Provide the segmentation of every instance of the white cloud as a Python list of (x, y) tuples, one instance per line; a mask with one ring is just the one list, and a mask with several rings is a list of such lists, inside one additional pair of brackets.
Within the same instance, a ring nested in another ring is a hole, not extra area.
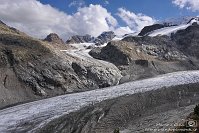
[(193, 11), (199, 11), (199, 0), (173, 0), (172, 3), (180, 7), (181, 8), (185, 8), (189, 9)]
[(112, 30), (117, 26), (117, 20), (113, 17), (112, 17), (110, 13), (108, 13), (106, 9), (99, 5), (91, 5), (88, 7), (80, 8), (77, 13), (73, 15), (72, 20), (73, 24), (72, 26), (75, 31), (78, 31), (79, 34), (83, 34), (88, 33), (88, 34), (96, 36), (103, 32), (103, 31)]
[(119, 36), (122, 36), (126, 34), (133, 33), (136, 31), (132, 31), (128, 26), (126, 27), (120, 27), (114, 30), (114, 33)]
[(104, 4), (107, 5), (109, 5), (109, 1), (107, 0), (105, 0)]
[(65, 39), (71, 35), (80, 34), (84, 35), (85, 34), (89, 34), (95, 36), (99, 35), (103, 31), (113, 30), (117, 25), (117, 21), (106, 9), (99, 5), (92, 5), (92, 4), (87, 7), (79, 8), (77, 12), (73, 15), (69, 15), (56, 9), (49, 5), (45, 5), (36, 0), (19, 0), (15, 1), (11, 0), (0, 0), (0, 19), (9, 25), (14, 27), (29, 34), (30, 35), (41, 38), (45, 37), (48, 33), (54, 32), (60, 35)]
[(86, 5), (84, 0), (75, 0), (73, 1), (67, 6), (72, 7), (74, 6), (79, 8), (81, 7), (84, 7)]
[(146, 26), (154, 24), (157, 21), (155, 20), (154, 19), (150, 17), (140, 13), (138, 14), (136, 14), (127, 10), (123, 8), (119, 8), (118, 11), (117, 15), (129, 26), (132, 30), (136, 32), (137, 31), (139, 31)]

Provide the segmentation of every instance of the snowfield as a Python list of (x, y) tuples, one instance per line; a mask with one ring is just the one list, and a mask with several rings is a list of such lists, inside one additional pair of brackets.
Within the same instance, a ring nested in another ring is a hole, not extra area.
[(183, 71), (181, 72), (177, 72), (163, 75), (148, 79), (136, 81), (115, 86), (107, 88), (78, 93), (64, 95), (51, 98), (19, 105), (1, 110), (0, 111), (0, 133), (21, 132), (28, 132), (30, 133), (35, 132), (48, 123), (52, 120), (59, 117), (81, 109), (82, 108), (89, 105), (103, 101), (103, 100), (112, 99), (120, 96), (129, 95), (140, 92), (144, 92), (158, 89), (163, 87), (167, 87), (185, 84), (195, 83), (199, 82), (199, 71)]
[(170, 33), (175, 33), (179, 30), (183, 30), (190, 26), (195, 22), (198, 24), (199, 24), (199, 21), (195, 19), (192, 20), (188, 23), (187, 24), (183, 24), (176, 26), (167, 27), (156, 30), (153, 31), (148, 34), (148, 36), (155, 37), (153, 36), (164, 35), (170, 36), (172, 34)]
[(179, 30), (181, 30), (185, 29), (189, 26), (191, 25), (187, 24), (186, 25), (182, 25), (169, 27), (163, 28), (153, 31), (147, 35), (152, 37), (160, 35), (165, 35), (169, 36), (172, 34), (170, 33), (175, 33)]

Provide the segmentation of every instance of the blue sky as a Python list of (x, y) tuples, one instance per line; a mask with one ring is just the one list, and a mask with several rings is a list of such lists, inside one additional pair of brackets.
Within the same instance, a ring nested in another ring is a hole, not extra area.
[(82, 3), (83, 1), (85, 5), (83, 6), (87, 6), (90, 4), (99, 4), (101, 5), (109, 11), (107, 12), (111, 12), (113, 16), (118, 17), (114, 14), (117, 12), (118, 8), (122, 7), (130, 11), (132, 11), (135, 13), (142, 13), (149, 16), (153, 17), (159, 20), (163, 20), (169, 18), (187, 16), (196, 16), (198, 15), (198, 11), (187, 10), (186, 8), (181, 9), (177, 6), (173, 4), (172, 5), (172, 0), (107, 0), (108, 2), (110, 4), (106, 4), (105, 2), (106, 0), (38, 0), (42, 3), (45, 4), (49, 4), (54, 7), (69, 14), (75, 13), (77, 10), (78, 5), (74, 6), (69, 6), (72, 2), (76, 1)]
[(114, 31), (116, 35), (122, 35), (130, 33), (140, 32), (140, 30), (146, 26), (151, 25), (160, 21), (171, 18), (176, 18), (186, 16), (198, 16), (199, 12), (199, 0), (0, 0), (0, 20), (1, 20), (10, 26), (14, 27), (32, 36), (39, 38), (43, 38), (51, 33), (56, 33), (65, 40), (71, 36), (76, 35), (82, 35), (89, 34), (93, 36), (97, 36), (106, 31)]

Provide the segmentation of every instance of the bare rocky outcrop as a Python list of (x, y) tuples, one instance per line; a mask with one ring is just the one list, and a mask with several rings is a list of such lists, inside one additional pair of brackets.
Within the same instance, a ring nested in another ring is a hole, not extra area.
[(153, 24), (155, 25), (145, 26), (138, 35), (140, 36), (144, 36), (153, 31), (159, 29), (166, 27), (166, 25), (160, 24)]
[(90, 42), (95, 38), (90, 35), (86, 35), (82, 36), (78, 35), (76, 35), (71, 37), (65, 42), (68, 44), (82, 43), (85, 43)]
[(52, 33), (50, 34), (43, 40), (46, 41), (53, 43), (64, 44), (64, 41), (60, 38), (59, 37), (56, 33)]
[(172, 34), (174, 35), (170, 37), (176, 42), (178, 49), (186, 54), (186, 55), (194, 57), (198, 59), (199, 57), (199, 52), (198, 54), (199, 46), (198, 47), (199, 40), (199, 25), (192, 25), (190, 26), (184, 30), (179, 30), (176, 34)]
[(93, 42), (95, 43), (95, 45), (99, 46), (105, 44), (103, 43), (108, 43), (109, 42), (116, 36), (114, 32), (112, 31), (106, 31), (108, 32), (104, 32), (101, 34), (96, 38), (95, 39)]
[(102, 48), (95, 48), (90, 51), (89, 54), (95, 58), (108, 61), (113, 63), (117, 65), (128, 65), (130, 63), (131, 59), (132, 56), (129, 54), (134, 54), (129, 51), (130, 50), (133, 48), (129, 45), (128, 47), (128, 44), (124, 42), (120, 41), (121, 42), (111, 42), (107, 44), (108, 45)]
[(65, 43), (64, 42), (56, 33), (51, 33), (43, 40), (46, 42), (50, 44), (51, 44), (51, 45), (54, 49), (65, 50), (72, 49), (76, 49), (74, 47)]

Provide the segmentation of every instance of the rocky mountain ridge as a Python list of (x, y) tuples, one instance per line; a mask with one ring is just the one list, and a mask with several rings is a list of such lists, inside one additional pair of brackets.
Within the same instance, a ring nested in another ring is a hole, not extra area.
[(108, 32), (104, 32), (97, 37), (93, 37), (90, 35), (80, 36), (78, 35), (70, 37), (66, 42), (68, 44), (83, 43), (93, 43), (98, 46), (108, 42), (112, 40), (115, 36), (114, 32), (110, 31), (106, 31)]
[(188, 18), (181, 19), (183, 20), (178, 20), (178, 23), (176, 23), (174, 19), (173, 21), (171, 20), (167, 20), (167, 21), (152, 25), (144, 27), (138, 35), (143, 36), (150, 36), (165, 35), (170, 36), (170, 34), (173, 34), (180, 30), (185, 29), (189, 26), (191, 25), (198, 24), (199, 24), (199, 17), (186, 17)]

